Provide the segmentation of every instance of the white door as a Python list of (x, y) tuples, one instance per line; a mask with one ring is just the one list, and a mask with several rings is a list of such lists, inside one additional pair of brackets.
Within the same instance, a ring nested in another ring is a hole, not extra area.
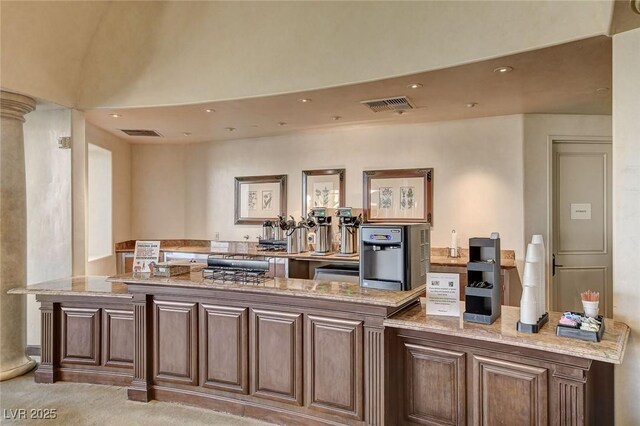
[(608, 317), (612, 317), (611, 199), (611, 162), (612, 150), (611, 143), (553, 142), (553, 229), (552, 254), (555, 260), (552, 264), (552, 280), (553, 310), (562, 312), (568, 310), (583, 311), (579, 294), (587, 289), (600, 292), (600, 314)]

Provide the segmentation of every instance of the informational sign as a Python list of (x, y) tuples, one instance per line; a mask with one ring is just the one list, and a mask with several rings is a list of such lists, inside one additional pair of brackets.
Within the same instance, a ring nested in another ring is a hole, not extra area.
[(460, 316), (460, 293), (459, 274), (437, 273), (427, 273), (426, 298), (426, 315), (456, 316)]
[(571, 203), (571, 220), (591, 220), (591, 203)]
[(152, 272), (159, 260), (160, 248), (160, 241), (136, 241), (136, 244), (134, 254), (133, 271), (134, 273), (145, 272)]
[(228, 251), (229, 247), (229, 242), (222, 242), (214, 240), (212, 240), (210, 244), (210, 248), (211, 252), (224, 251)]

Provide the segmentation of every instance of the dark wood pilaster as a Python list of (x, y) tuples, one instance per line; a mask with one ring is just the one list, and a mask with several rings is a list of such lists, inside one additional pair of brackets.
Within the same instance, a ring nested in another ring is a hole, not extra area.
[(133, 298), (134, 314), (134, 375), (133, 380), (128, 389), (128, 399), (143, 402), (147, 402), (151, 399), (150, 390), (150, 385), (152, 377), (150, 361), (151, 339), (151, 302), (146, 294), (134, 294)]
[(40, 312), (41, 310), (41, 362), (35, 373), (35, 382), (40, 383), (54, 383), (58, 378), (60, 338), (59, 334), (60, 328), (60, 308), (58, 304), (48, 300), (37, 300), (41, 302)]
[(366, 425), (383, 425), (385, 417), (385, 343), (384, 328), (380, 327), (369, 327), (365, 326), (364, 349), (364, 372), (365, 394), (365, 421)]

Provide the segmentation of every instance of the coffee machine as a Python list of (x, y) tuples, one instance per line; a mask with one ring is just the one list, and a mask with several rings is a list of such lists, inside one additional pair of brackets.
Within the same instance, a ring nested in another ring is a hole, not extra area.
[(368, 223), (361, 226), (360, 231), (360, 287), (394, 290), (410, 290), (426, 284), (426, 278), (430, 265), (430, 227), (429, 223), (403, 224), (372, 224)]
[(342, 256), (351, 257), (356, 255), (358, 251), (358, 246), (359, 242), (358, 237), (358, 228), (362, 221), (362, 215), (358, 215), (357, 217), (353, 216), (352, 208), (350, 207), (337, 208), (336, 215), (339, 219), (340, 237), (340, 250), (337, 256)]
[(332, 246), (331, 229), (331, 216), (327, 216), (327, 208), (323, 207), (314, 207), (311, 212), (311, 216), (315, 224), (315, 250), (310, 254), (321, 256), (330, 254)]

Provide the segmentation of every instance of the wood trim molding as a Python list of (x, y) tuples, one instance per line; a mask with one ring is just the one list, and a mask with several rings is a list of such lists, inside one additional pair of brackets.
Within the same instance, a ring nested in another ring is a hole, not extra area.
[[(100, 365), (100, 346), (101, 326), (100, 315), (101, 313), (99, 308), (80, 308), (61, 306), (62, 317), (61, 340), (61, 364), (75, 364)], [(76, 323), (75, 329), (70, 331), (69, 328)], [(82, 344), (87, 346), (83, 348), (79, 347)], [(81, 324), (87, 322), (89, 324)], [(80, 353), (82, 351), (87, 353)]]
[(133, 310), (128, 310), (104, 308), (102, 317), (103, 321), (103, 365), (110, 367), (133, 368), (134, 358), (133, 349), (130, 353), (129, 357), (114, 355), (113, 352), (119, 348), (115, 347), (116, 343), (127, 345), (128, 342), (116, 340), (114, 343), (112, 332), (114, 321), (129, 322), (131, 340), (123, 337), (127, 340), (134, 342), (134, 314)]
[(306, 359), (305, 371), (306, 405), (315, 409), (352, 418), (362, 420), (363, 414), (363, 322), (307, 314), (306, 319), (305, 343)]
[(365, 425), (380, 425), (384, 424), (385, 418), (385, 350), (385, 337), (383, 328), (365, 327), (364, 344), (364, 376), (365, 398)]
[[(217, 389), (244, 394), (248, 394), (248, 308), (240, 308), (200, 303), (200, 383), (202, 387)], [(231, 359), (220, 359), (223, 357), (210, 357), (209, 348), (211, 342), (225, 351), (225, 358), (230, 357)], [(227, 341), (225, 346), (220, 346), (218, 337), (234, 335), (235, 341)], [(213, 331), (209, 322), (211, 318), (217, 323)], [(212, 360), (216, 366), (209, 365)], [(222, 364), (225, 360), (228, 364)]]
[(250, 334), (251, 372), (251, 394), (265, 398), (296, 405), (303, 405), (303, 381), (302, 314), (262, 309), (251, 309)]
[(153, 375), (154, 381), (163, 381), (193, 385), (197, 385), (197, 302), (182, 302), (153, 299)]
[(36, 383), (54, 383), (57, 379), (60, 352), (59, 347), (61, 339), (60, 336), (60, 308), (58, 303), (54, 303), (46, 300), (40, 300), (41, 304), (40, 308), (41, 314), (41, 361), (35, 373), (35, 379)]

